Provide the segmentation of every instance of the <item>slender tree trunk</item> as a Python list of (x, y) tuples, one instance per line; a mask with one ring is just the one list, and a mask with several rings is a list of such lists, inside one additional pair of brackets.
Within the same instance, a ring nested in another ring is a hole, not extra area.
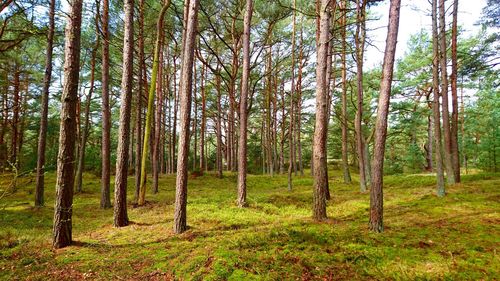
[(124, 12), (125, 16), (124, 31), (123, 64), (121, 91), (121, 101), (119, 125), (116, 170), (115, 191), (114, 214), (114, 227), (120, 227), (127, 226), (129, 222), (127, 212), (127, 194), (128, 156), (128, 147), (130, 139), (130, 123), (132, 90), (133, 74), (133, 53), (134, 39), (133, 24), (134, 0), (124, 0)]
[(174, 105), (173, 127), (172, 138), (172, 158), (171, 173), (175, 173), (173, 172), (177, 170), (176, 143), (177, 145), (177, 116), (179, 99), (178, 97), (177, 84), (176, 79), (177, 81), (177, 69), (176, 58), (174, 55), (173, 59), (174, 69), (173, 77), (173, 81)]
[(279, 166), (280, 174), (284, 174), (285, 159), (284, 152), (284, 147), (286, 135), (285, 136), (286, 124), (286, 119), (285, 110), (286, 104), (284, 86), (284, 82), (282, 79), (280, 87), (281, 99), (281, 129), (280, 150), (280, 162)]
[(445, 195), (444, 173), (443, 168), (443, 156), (441, 132), (440, 119), (439, 89), (439, 52), (437, 16), (437, 0), (432, 0), (432, 21), (433, 55), (433, 90), (434, 100), (433, 104), (434, 126), (435, 150), (436, 155), (435, 157), (436, 165), (437, 187), (437, 195), (441, 197)]
[(17, 62), (14, 64), (14, 68), (13, 75), (14, 75), (13, 82), (13, 111), (12, 109), (13, 114), (11, 124), (11, 147), (10, 160), (11, 164), (18, 168), (18, 154), (19, 132), (19, 119), (21, 107), (20, 80), (21, 71)]
[(74, 173), (76, 123), (76, 109), (78, 98), (78, 88), (80, 57), (80, 45), (82, 14), (82, 0), (74, 0), (70, 2), (71, 9), (67, 21), (65, 33), (65, 48), (64, 77), (63, 90), (61, 100), (61, 112), (59, 140), (59, 148), (57, 164), (56, 195), (54, 211), (53, 238), (53, 247), (57, 249), (71, 245), (72, 241), (72, 221), (73, 201)]
[(253, 10), (253, 0), (247, 0), (246, 5), (246, 9), (244, 19), (243, 44), (243, 64), (242, 83), (240, 99), (240, 122), (239, 147), (238, 160), (239, 158), (238, 169), (238, 192), (237, 205), (244, 208), (247, 204), (246, 199), (246, 185), (247, 163), (247, 126), (248, 116), (247, 103), (249, 88), (250, 64), (250, 44), (251, 22)]
[(192, 125), (192, 133), (194, 138), (193, 153), (193, 170), (196, 170), (197, 158), (197, 131), (198, 117), (197, 119), (198, 111), (197, 90), (197, 85), (196, 80), (197, 82), (197, 73), (196, 62), (194, 62), (193, 73), (193, 77), (194, 81), (193, 86), (193, 91), (194, 99), (193, 97), (194, 103), (194, 113)]
[(180, 117), (180, 130), (178, 154), (176, 185), (176, 195), (174, 221), (174, 232), (178, 234), (184, 232), (187, 228), (186, 214), (187, 196), (187, 179), (189, 144), (189, 131), (191, 107), (191, 101), (192, 81), (194, 54), (195, 37), (197, 32), (197, 21), (199, 4), (199, 0), (191, 0), (188, 7), (187, 24), (183, 40), (185, 43), (183, 50), (181, 74), (181, 86), (179, 95), (181, 108)]
[(319, 35), (317, 55), (316, 78), (316, 116), (313, 145), (314, 171), (313, 206), (313, 218), (318, 221), (327, 219), (326, 206), (326, 194), (325, 192), (328, 188), (328, 173), (326, 157), (327, 155), (327, 148), (328, 112), (328, 89), (327, 80), (328, 51), (330, 32), (330, 20), (331, 14), (329, 0), (321, 0), (319, 19), (320, 24), (319, 29)]
[(401, 0), (390, 0), (389, 23), (383, 64), (382, 77), (375, 129), (375, 141), (374, 156), (372, 168), (372, 185), (370, 191), (370, 212), (369, 227), (371, 231), (378, 232), (383, 232), (383, 170), (385, 147), (387, 132), (387, 120), (388, 114), (394, 63), (398, 33)]
[(157, 96), (156, 96), (155, 119), (155, 127), (153, 147), (152, 170), (153, 183), (152, 190), (153, 194), (158, 193), (158, 183), (160, 168), (160, 140), (162, 128), (162, 122), (163, 100), (163, 53), (163, 43), (164, 37), (163, 32), (159, 32), (160, 38), (159, 51), (158, 74), (159, 78), (157, 78), (156, 87)]
[(85, 150), (88, 137), (90, 129), (90, 107), (92, 99), (92, 95), (94, 90), (95, 72), (95, 68), (97, 52), (98, 47), (100, 41), (98, 36), (94, 49), (92, 51), (91, 61), (90, 86), (89, 91), (86, 98), (86, 102), (84, 116), (84, 128), (81, 134), (80, 145), (80, 150), (78, 154), (77, 170), (76, 175), (76, 181), (75, 188), (76, 192), (82, 192), (82, 179), (84, 167), (85, 157)]
[(200, 139), (200, 147), (199, 145), (200, 155), (199, 168), (202, 173), (207, 167), (205, 165), (205, 139), (206, 117), (206, 94), (205, 85), (206, 73), (207, 69), (205, 65), (202, 66), (201, 79), (201, 116)]
[(145, 80), (143, 79), (144, 73), (145, 75), (143, 65), (145, 64), (144, 43), (144, 4), (145, 0), (139, 0), (139, 13), (138, 50), (139, 54), (138, 71), (138, 90), (136, 108), (136, 140), (135, 163), (135, 202), (137, 202), (139, 197), (141, 174), (142, 145), (142, 137), (143, 139), (142, 130), (142, 101), (145, 94), (144, 91), (146, 89), (145, 84)]
[[(153, 66), (151, 80), (148, 97), (148, 104), (146, 116), (145, 128), (144, 133), (141, 166), (141, 183), (140, 187), (138, 200), (137, 202), (139, 206), (145, 205), (145, 200), (147, 177), (147, 157), (150, 143), (149, 139), (151, 134), (154, 100), (155, 96), (155, 90), (157, 86), (157, 80), (159, 65), (159, 59), (161, 47), (162, 39), (163, 18), (167, 10), (170, 5), (170, 1), (167, 1), (160, 12), (157, 23), (157, 37), (154, 50)], [(152, 158), (155, 158), (154, 154)], [(157, 120), (158, 123), (160, 120)]]
[[(35, 193), (35, 206), (38, 207), (44, 206), (44, 182), (45, 164), (46, 142), (48, 123), (48, 105), (50, 90), (50, 86), (52, 74), (52, 67), (53, 47), (55, 28), (55, 0), (51, 0), (49, 10), (49, 24), (48, 28), (45, 67), (42, 95), (41, 108), (41, 116), (38, 143), (37, 156), (38, 154), (37, 163), (37, 171)], [(2, 137), (2, 143), (3, 141), (3, 135)]]
[(451, 136), (448, 101), (448, 87), (447, 64), (447, 55), (446, 57), (447, 50), (446, 33), (445, 10), (445, 0), (439, 0), (439, 37), (440, 63), (441, 85), (442, 107), (443, 128), (444, 140), (444, 156), (447, 180), (448, 184), (455, 184), (453, 165), (451, 142)]
[(341, 117), (341, 127), (342, 135), (341, 139), (342, 145), (342, 165), (343, 169), (344, 183), (351, 183), (351, 178), (349, 169), (348, 156), (348, 143), (347, 104), (347, 68), (346, 61), (347, 51), (346, 47), (347, 11), (347, 0), (344, 0), (343, 5), (343, 15), (341, 31), (342, 39), (342, 52), (341, 56), (342, 64), (342, 85), (341, 106), (342, 110)]
[(111, 144), (110, 140), (111, 124), (111, 116), (109, 100), (109, 66), (110, 62), (109, 45), (109, 30), (108, 26), (109, 22), (109, 0), (103, 0), (103, 9), (101, 17), (101, 30), (103, 38), (102, 49), (102, 129), (102, 160), (101, 183), (101, 199), (100, 208), (111, 208), (110, 191), (110, 154)]
[(302, 114), (301, 110), (302, 108), (302, 70), (304, 66), (303, 63), (303, 29), (301, 25), (300, 41), (299, 62), (297, 82), (297, 101), (296, 124), (297, 124), (296, 131), (297, 148), (298, 164), (301, 176), (304, 176), (304, 172), (302, 154), (301, 130)]
[(360, 182), (360, 191), (365, 193), (367, 189), (365, 171), (364, 144), (364, 140), (362, 124), (363, 102), (363, 59), (364, 53), (365, 31), (365, 8), (366, 2), (363, 0), (356, 0), (357, 19), (355, 40), (356, 48), (356, 55), (357, 77), (357, 107), (355, 125), (357, 150), (358, 158)]
[[(221, 79), (220, 74), (218, 71), (215, 75), (216, 82), (217, 102), (217, 119), (216, 123), (217, 147), (217, 174), (218, 178), (222, 178), (223, 176), (223, 165), (222, 160), (223, 156), (222, 143), (222, 127), (221, 114), (222, 110), (221, 101)], [(217, 70), (220, 71), (219, 64)]]
[(294, 102), (295, 80), (295, 43), (296, 21), (296, 0), (294, 0), (293, 5), (294, 8), (292, 24), (292, 35), (291, 58), (291, 78), (290, 101), (290, 106), (289, 113), (290, 117), (289, 128), (289, 156), (288, 179), (288, 190), (291, 191), (293, 187), (292, 178), (292, 169), (295, 164), (293, 161), (293, 156), (295, 152), (294, 149), (293, 137), (294, 133)]
[(458, 30), (457, 26), (458, 6), (458, 0), (453, 0), (453, 13), (451, 47), (451, 53), (452, 71), (450, 79), (451, 81), (452, 107), (451, 130), (451, 148), (452, 160), (454, 175), (455, 182), (458, 183), (461, 181), (460, 176), (460, 162), (458, 142), (458, 107), (457, 84), (457, 73), (458, 69), (457, 62), (457, 42)]

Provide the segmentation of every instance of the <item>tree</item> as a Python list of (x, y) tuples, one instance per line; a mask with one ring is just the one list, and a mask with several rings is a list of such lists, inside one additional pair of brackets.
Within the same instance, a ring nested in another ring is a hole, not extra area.
[(378, 232), (383, 232), (383, 169), (386, 139), (387, 135), (387, 118), (388, 114), (394, 63), (398, 33), (399, 25), (399, 20), (401, 0), (390, 0), (389, 22), (382, 71), (382, 78), (380, 86), (380, 94), (378, 104), (377, 115), (375, 129), (374, 154), (372, 169), (372, 184), (370, 192), (370, 212), (369, 227), (371, 231)]
[(328, 123), (328, 98), (327, 71), (328, 51), (330, 28), (330, 18), (331, 14), (329, 0), (321, 0), (320, 12), (318, 16), (320, 21), (319, 32), (320, 33), (318, 42), (316, 74), (316, 117), (314, 135), (313, 154), (314, 160), (314, 171), (313, 208), (313, 218), (318, 221), (323, 220), (327, 218), (326, 209), (326, 191), (328, 188), (328, 173), (326, 157), (327, 155), (326, 146)]
[(453, 12), (451, 46), (451, 60), (452, 66), (451, 68), (452, 72), (450, 78), (451, 85), (452, 103), (451, 133), (451, 142), (452, 162), (454, 174), (454, 179), (457, 184), (461, 181), (460, 176), (460, 162), (458, 142), (458, 106), (457, 83), (457, 74), (458, 70), (457, 55), (457, 43), (458, 29), (457, 25), (458, 9), (458, 0), (453, 0)]
[(187, 196), (187, 175), (188, 163), (189, 141), (189, 131), (191, 107), (192, 75), (193, 71), (194, 53), (195, 38), (197, 31), (197, 21), (199, 4), (199, 0), (186, 0), (185, 7), (186, 11), (185, 26), (183, 41), (184, 45), (182, 59), (181, 75), (179, 96), (180, 100), (180, 124), (179, 141), (177, 165), (176, 192), (174, 222), (174, 232), (178, 234), (184, 232), (187, 228), (186, 214)]
[(101, 182), (101, 198), (100, 207), (105, 209), (111, 207), (110, 194), (110, 155), (111, 143), (110, 139), (111, 129), (111, 116), (109, 100), (109, 66), (110, 62), (109, 47), (109, 42), (110, 38), (109, 33), (109, 0), (103, 0), (103, 9), (101, 17), (101, 31), (103, 39), (102, 48), (102, 82), (101, 80), (102, 87), (102, 145), (101, 149), (102, 159)]
[(121, 100), (119, 124), (116, 169), (115, 190), (114, 213), (114, 227), (120, 227), (127, 226), (129, 222), (127, 212), (127, 187), (128, 161), (129, 153), (128, 148), (130, 140), (130, 124), (133, 71), (133, 47), (134, 41), (133, 34), (133, 22), (134, 0), (125, 0), (124, 7), (125, 20), (124, 27), (123, 64), (121, 90)]
[(240, 118), (239, 151), (238, 156), (239, 160), (238, 167), (238, 194), (237, 203), (239, 207), (243, 207), (247, 205), (246, 198), (246, 184), (247, 162), (247, 123), (248, 119), (247, 112), (248, 112), (247, 105), (247, 101), (249, 89), (250, 63), (250, 33), (253, 8), (253, 0), (247, 0), (246, 6), (246, 10), (244, 18), (243, 45), (243, 71), (240, 101)]
[(360, 192), (366, 192), (367, 188), (365, 169), (365, 161), (369, 161), (369, 159), (365, 159), (365, 140), (363, 134), (362, 122), (363, 118), (363, 60), (366, 31), (365, 27), (366, 23), (365, 14), (366, 16), (366, 0), (356, 0), (356, 13), (357, 17), (355, 38), (356, 50), (357, 82), (357, 105), (355, 125), (356, 137), (356, 145), (358, 157), (360, 184)]
[[(156, 88), (159, 65), (159, 59), (161, 48), (162, 37), (163, 23), (164, 16), (167, 10), (170, 5), (170, 0), (167, 0), (161, 10), (158, 18), (157, 25), (157, 37), (155, 45), (154, 53), (153, 66), (148, 98), (148, 105), (146, 115), (146, 120), (143, 140), (143, 144), (141, 166), (141, 181), (137, 205), (141, 206), (145, 204), (146, 180), (147, 173), (146, 171), (147, 159), (149, 148), (149, 139), (151, 132), (153, 109), (155, 93)], [(158, 119), (157, 122), (161, 122)]]
[(453, 160), (451, 144), (451, 133), (449, 116), (448, 93), (447, 57), (447, 44), (446, 33), (445, 10), (445, 0), (439, 0), (438, 10), (439, 8), (439, 47), (440, 61), (441, 86), (442, 108), (443, 129), (444, 141), (444, 156), (447, 180), (448, 184), (455, 184), (455, 179), (453, 167)]
[(74, 176), (75, 145), (76, 127), (76, 108), (78, 100), (78, 88), (80, 64), (80, 45), (82, 14), (82, 0), (72, 0), (70, 11), (67, 21), (65, 33), (65, 49), (64, 74), (63, 90), (61, 100), (61, 111), (59, 141), (59, 151), (57, 161), (56, 195), (54, 213), (53, 238), (53, 247), (57, 249), (69, 246), (72, 242), (72, 222), (73, 200)]
[(37, 171), (35, 193), (35, 206), (40, 207), (44, 205), (44, 181), (45, 165), (46, 143), (48, 120), (48, 105), (50, 90), (50, 86), (52, 75), (52, 65), (53, 47), (55, 28), (55, 0), (51, 0), (49, 10), (49, 23), (47, 37), (47, 46), (46, 53), (45, 72), (42, 92), (40, 128), (39, 131), (37, 156), (38, 154), (37, 163)]
[(439, 91), (439, 52), (437, 20), (437, 0), (432, 0), (432, 25), (433, 59), (433, 93), (434, 97), (433, 108), (434, 125), (435, 151), (436, 155), (435, 157), (436, 165), (437, 187), (437, 196), (444, 196), (445, 194), (444, 178), (443, 165), (443, 154), (441, 137), (440, 114)]
[(347, 73), (348, 69), (346, 64), (347, 60), (347, 49), (346, 45), (347, 41), (346, 33), (347, 27), (347, 19), (348, 1), (344, 0), (342, 8), (344, 14), (341, 22), (342, 50), (341, 56), (342, 64), (342, 79), (341, 112), (342, 148), (342, 165), (343, 169), (344, 183), (351, 183), (351, 178), (349, 169), (348, 152), (348, 128), (347, 119), (348, 121), (347, 112), (347, 86), (348, 88)]

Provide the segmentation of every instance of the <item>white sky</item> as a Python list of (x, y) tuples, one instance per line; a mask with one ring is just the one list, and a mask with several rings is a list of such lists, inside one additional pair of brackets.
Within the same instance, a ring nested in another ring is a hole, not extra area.
[[(418, 33), (422, 29), (431, 30), (431, 20), (430, 11), (431, 5), (428, 0), (402, 0), (402, 4), (400, 18), (400, 23), (396, 56), (398, 58), (402, 57), (407, 47), (407, 43), (411, 35)], [(372, 68), (375, 66), (380, 65), (383, 59), (383, 52), (385, 48), (385, 42), (387, 31), (389, 4), (387, 0), (371, 9), (375, 16), (380, 16), (380, 20), (367, 23), (367, 36), (371, 38), (372, 42), (377, 48), (371, 46), (367, 46), (366, 55), (366, 64), (367, 68)], [(473, 24), (480, 18), (483, 7), (486, 5), (486, 0), (459, 0), (458, 24), (463, 27), (464, 31), (469, 34), (477, 32), (480, 27)], [(447, 15), (446, 23), (451, 23), (452, 1), (446, 1)]]

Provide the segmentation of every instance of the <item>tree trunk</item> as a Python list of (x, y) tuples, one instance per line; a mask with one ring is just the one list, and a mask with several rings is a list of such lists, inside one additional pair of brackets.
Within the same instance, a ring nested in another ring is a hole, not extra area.
[(447, 54), (446, 56), (447, 49), (446, 34), (445, 11), (445, 0), (439, 0), (439, 44), (441, 84), (442, 108), (444, 143), (444, 154), (446, 173), (448, 184), (455, 184), (455, 179), (453, 165), (451, 145), (451, 136), (448, 101), (448, 87), (447, 64)]
[(13, 76), (14, 74), (13, 83), (13, 111), (12, 109), (13, 114), (11, 124), (11, 144), (10, 163), (17, 168), (19, 167), (18, 158), (19, 129), (19, 119), (21, 107), (20, 80), (21, 71), (17, 62), (14, 65)]
[[(46, 58), (45, 63), (45, 69), (42, 93), (41, 110), (41, 117), (38, 141), (37, 158), (37, 169), (35, 193), (35, 206), (40, 207), (44, 205), (44, 182), (45, 164), (46, 142), (48, 123), (48, 106), (52, 73), (52, 67), (53, 47), (55, 28), (55, 0), (51, 0), (49, 10), (49, 22), (47, 38)], [(3, 135), (2, 140), (3, 142)]]
[(177, 166), (176, 189), (175, 211), (174, 218), (174, 232), (178, 234), (184, 232), (187, 228), (186, 216), (187, 194), (187, 178), (188, 164), (189, 142), (189, 131), (191, 107), (192, 75), (193, 69), (195, 38), (197, 31), (197, 21), (199, 4), (199, 0), (191, 0), (187, 7), (188, 11), (187, 23), (183, 40), (185, 43), (183, 50), (181, 73), (181, 86), (179, 94), (180, 102), (180, 128), (178, 154)]
[(296, 21), (296, 0), (294, 0), (293, 5), (294, 8), (292, 24), (292, 35), (291, 58), (291, 78), (290, 101), (290, 106), (289, 113), (290, 117), (289, 128), (289, 156), (288, 179), (288, 190), (291, 191), (293, 187), (292, 178), (292, 169), (295, 164), (293, 161), (293, 156), (295, 152), (294, 149), (293, 136), (294, 128), (294, 101), (295, 79), (295, 43)]
[(82, 179), (84, 167), (85, 155), (85, 151), (87, 140), (89, 134), (90, 128), (90, 108), (92, 96), (94, 90), (95, 70), (96, 59), (97, 51), (100, 42), (99, 37), (97, 37), (96, 44), (92, 51), (91, 62), (90, 85), (89, 91), (86, 98), (86, 102), (84, 116), (84, 128), (81, 134), (80, 145), (80, 150), (78, 154), (77, 170), (76, 175), (76, 181), (75, 188), (76, 192), (82, 192)]
[(215, 75), (216, 82), (217, 102), (217, 120), (216, 124), (217, 146), (217, 174), (218, 178), (222, 178), (223, 176), (223, 164), (222, 160), (223, 156), (222, 143), (222, 131), (221, 116), (222, 112), (221, 101), (221, 84), (220, 67), (218, 64), (217, 68), (218, 72)]
[(246, 5), (246, 9), (244, 19), (243, 44), (243, 64), (242, 83), (240, 99), (240, 122), (239, 147), (238, 160), (239, 158), (238, 169), (238, 192), (237, 205), (244, 208), (247, 204), (246, 199), (246, 185), (247, 163), (247, 126), (248, 116), (247, 103), (249, 88), (250, 64), (250, 42), (251, 22), (253, 10), (253, 0), (247, 0)]
[(206, 98), (205, 85), (206, 73), (207, 69), (205, 65), (202, 66), (201, 79), (201, 97), (202, 101), (201, 108), (201, 116), (200, 139), (200, 147), (199, 145), (200, 155), (199, 168), (202, 173), (207, 167), (205, 165), (205, 139), (206, 117)]
[(348, 143), (347, 104), (347, 70), (346, 59), (347, 53), (346, 47), (347, 11), (347, 0), (344, 0), (343, 5), (343, 13), (344, 13), (341, 25), (342, 45), (342, 52), (341, 56), (342, 64), (342, 84), (341, 107), (341, 126), (342, 158), (342, 163), (343, 171), (344, 183), (351, 183), (351, 178), (349, 169), (348, 156)]
[(458, 69), (457, 62), (457, 42), (458, 30), (457, 26), (458, 6), (458, 0), (453, 0), (453, 17), (452, 26), (451, 49), (451, 53), (452, 71), (450, 79), (451, 83), (452, 105), (451, 132), (451, 152), (455, 183), (459, 183), (461, 181), (460, 176), (460, 162), (458, 142), (458, 107), (457, 84), (457, 73)]
[(326, 157), (327, 155), (327, 141), (328, 119), (328, 95), (327, 74), (328, 51), (330, 32), (330, 18), (331, 14), (329, 0), (321, 0), (321, 4), (319, 16), (320, 23), (317, 55), (316, 78), (316, 115), (313, 146), (314, 170), (313, 208), (313, 218), (317, 221), (321, 221), (327, 219), (326, 206), (326, 191), (328, 188), (328, 173)]
[(65, 50), (64, 75), (63, 90), (61, 100), (61, 111), (59, 141), (59, 148), (57, 164), (56, 195), (54, 211), (53, 238), (53, 247), (57, 249), (69, 246), (72, 242), (72, 219), (74, 176), (75, 142), (76, 130), (76, 109), (78, 98), (78, 88), (80, 57), (80, 45), (82, 14), (82, 0), (73, 0), (71, 3), (71, 9), (67, 21), (65, 33)]
[(366, 2), (363, 0), (357, 0), (356, 3), (357, 17), (355, 41), (356, 47), (357, 84), (357, 107), (355, 125), (358, 160), (360, 183), (360, 192), (366, 192), (367, 188), (365, 170), (365, 166), (364, 149), (364, 140), (362, 124), (363, 102), (363, 62), (365, 38), (365, 12)]
[(103, 9), (101, 19), (101, 30), (103, 38), (102, 51), (102, 131), (102, 148), (101, 152), (102, 160), (101, 183), (101, 197), (100, 208), (111, 208), (110, 191), (110, 155), (111, 143), (110, 139), (111, 127), (111, 115), (109, 101), (109, 65), (110, 61), (109, 46), (109, 42), (110, 38), (108, 24), (109, 26), (109, 0), (103, 0)]
[(128, 153), (128, 147), (130, 139), (130, 123), (132, 90), (133, 74), (133, 53), (134, 39), (133, 24), (134, 0), (124, 0), (124, 13), (125, 17), (124, 30), (123, 65), (121, 89), (121, 101), (119, 125), (116, 170), (115, 191), (114, 214), (114, 227), (120, 227), (127, 226), (129, 222), (127, 212), (127, 197)]
[(433, 55), (433, 90), (434, 100), (433, 104), (434, 126), (435, 150), (436, 155), (435, 157), (436, 165), (437, 187), (437, 195), (441, 197), (445, 195), (444, 175), (443, 166), (443, 155), (441, 135), (440, 116), (439, 93), (439, 49), (438, 40), (437, 13), (437, 0), (432, 0), (432, 21)]
[(142, 133), (142, 104), (143, 96), (145, 96), (144, 90), (147, 88), (145, 86), (144, 73), (145, 56), (144, 51), (144, 4), (145, 0), (139, 0), (139, 13), (138, 50), (139, 55), (138, 70), (138, 90), (136, 106), (136, 140), (135, 163), (135, 202), (137, 202), (139, 196), (141, 175), (142, 141), (143, 136)]
[(374, 156), (372, 168), (372, 184), (370, 192), (370, 210), (369, 227), (371, 231), (378, 232), (383, 232), (383, 170), (385, 147), (387, 132), (387, 118), (388, 114), (394, 63), (396, 48), (398, 34), (400, 10), (401, 0), (391, 0), (390, 5), (388, 30), (383, 65), (382, 76), (375, 129), (375, 133)]
[(158, 193), (158, 183), (160, 168), (160, 155), (161, 147), (160, 140), (162, 129), (162, 122), (163, 100), (163, 49), (163, 45), (164, 37), (163, 32), (159, 32), (160, 37), (159, 51), (158, 72), (158, 76), (156, 83), (156, 90), (157, 94), (156, 98), (155, 117), (155, 121), (154, 140), (153, 144), (152, 171), (153, 182), (152, 190), (153, 194)]
[[(147, 178), (147, 159), (149, 148), (150, 143), (149, 139), (151, 134), (152, 120), (154, 101), (155, 95), (155, 90), (157, 86), (157, 80), (159, 65), (159, 59), (161, 47), (162, 40), (163, 20), (165, 14), (167, 10), (170, 5), (170, 1), (167, 1), (160, 12), (157, 23), (157, 37), (154, 50), (153, 66), (151, 80), (148, 97), (148, 105), (146, 115), (146, 119), (144, 132), (143, 143), (141, 166), (141, 182), (137, 204), (141, 206), (145, 204), (145, 198)], [(157, 122), (161, 122), (158, 119)], [(155, 158), (154, 154), (152, 158)]]

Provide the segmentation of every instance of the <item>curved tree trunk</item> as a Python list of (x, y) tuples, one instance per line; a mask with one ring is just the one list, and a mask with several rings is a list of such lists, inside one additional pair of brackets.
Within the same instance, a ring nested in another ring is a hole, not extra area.
[[(155, 45), (154, 52), (153, 66), (151, 80), (148, 97), (148, 105), (146, 115), (146, 119), (144, 132), (143, 143), (141, 166), (141, 183), (140, 187), (138, 200), (137, 202), (140, 207), (145, 204), (146, 183), (147, 173), (147, 156), (148, 154), (150, 141), (149, 140), (151, 133), (153, 109), (154, 104), (155, 90), (157, 86), (157, 80), (159, 65), (159, 60), (162, 38), (161, 33), (162, 35), (163, 19), (165, 14), (167, 10), (170, 5), (170, 1), (167, 1), (160, 12), (157, 23), (157, 37)], [(161, 122), (158, 119), (157, 122)]]
[(59, 141), (59, 148), (57, 164), (56, 195), (54, 211), (53, 238), (53, 247), (57, 249), (69, 246), (72, 242), (72, 214), (73, 202), (74, 174), (76, 124), (76, 108), (78, 100), (78, 86), (80, 63), (80, 45), (82, 14), (82, 0), (73, 0), (71, 3), (71, 10), (67, 22), (65, 33), (65, 53), (63, 90), (61, 100), (62, 104), (61, 111)]

